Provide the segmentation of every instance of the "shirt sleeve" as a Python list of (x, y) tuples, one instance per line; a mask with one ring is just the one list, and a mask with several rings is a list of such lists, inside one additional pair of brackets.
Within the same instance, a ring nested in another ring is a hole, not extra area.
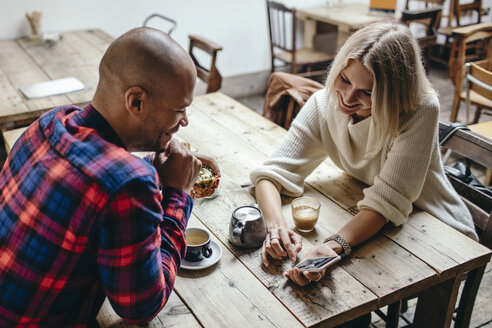
[(304, 190), (304, 180), (328, 155), (324, 147), (321, 139), (320, 124), (321, 120), (319, 116), (326, 104), (319, 104), (315, 95), (326, 91), (323, 89), (309, 98), (293, 122), (286, 136), (282, 141), (272, 156), (261, 166), (253, 170), (250, 175), (251, 182), (255, 184), (262, 179), (267, 179), (273, 182), (282, 194), (290, 196), (299, 196), (303, 194)]
[(164, 187), (160, 193), (155, 181), (149, 177), (136, 179), (128, 183), (112, 196), (98, 222), (99, 243), (97, 251), (97, 261), (103, 288), (116, 313), (134, 323), (146, 323), (158, 314), (167, 301), (174, 285), (176, 274), (186, 250), (184, 234), (192, 207), (192, 199), (185, 193), (174, 188)]
[(398, 135), (391, 141), (389, 150), (386, 155), (386, 159), (379, 173), (374, 179), (374, 184), (364, 190), (364, 197), (358, 204), (359, 208), (369, 208), (378, 212), (397, 226), (405, 222), (413, 208), (413, 204), (418, 198), (423, 188), (430, 163), (433, 150), (437, 141), (437, 128), (439, 108), (437, 104), (432, 103), (421, 106), (402, 124)]

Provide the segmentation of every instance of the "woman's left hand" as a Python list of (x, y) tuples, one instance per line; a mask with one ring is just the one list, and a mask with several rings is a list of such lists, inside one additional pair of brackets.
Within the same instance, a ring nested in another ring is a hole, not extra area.
[[(309, 272), (307, 271), (301, 272), (298, 268), (294, 267), (284, 273), (285, 277), (290, 279), (300, 286), (304, 286), (308, 284), (312, 281), (318, 281), (322, 279), (325, 274), (326, 270), (319, 272)], [(306, 259), (333, 256), (339, 255), (327, 244), (325, 242), (324, 244), (318, 245), (312, 248), (307, 252), (305, 257)]]

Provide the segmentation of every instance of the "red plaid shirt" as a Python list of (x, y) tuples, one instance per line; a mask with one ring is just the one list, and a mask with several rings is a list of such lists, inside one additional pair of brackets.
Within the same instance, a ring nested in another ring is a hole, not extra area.
[(0, 174), (0, 327), (22, 326), (77, 327), (92, 325), (106, 295), (116, 312), (125, 319), (138, 323), (148, 322), (161, 310), (172, 290), (177, 271), (185, 252), (184, 232), (192, 207), (192, 200), (185, 192), (165, 187), (160, 191), (156, 171), (151, 164), (128, 153), (111, 127), (97, 111), (89, 105), (83, 110), (73, 106), (52, 110), (30, 126), (14, 146)]

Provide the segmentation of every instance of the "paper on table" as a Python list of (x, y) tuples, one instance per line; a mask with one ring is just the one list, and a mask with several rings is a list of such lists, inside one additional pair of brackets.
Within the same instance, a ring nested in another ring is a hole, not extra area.
[(55, 80), (37, 83), (30, 85), (20, 87), (19, 89), (24, 95), (27, 99), (31, 99), (63, 94), (83, 90), (84, 88), (83, 83), (79, 80), (73, 77), (64, 78)]

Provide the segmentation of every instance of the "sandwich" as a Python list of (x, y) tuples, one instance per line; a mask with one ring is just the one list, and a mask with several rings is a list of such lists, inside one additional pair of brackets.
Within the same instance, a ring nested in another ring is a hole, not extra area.
[(196, 181), (191, 192), (191, 197), (195, 199), (198, 198), (208, 197), (214, 194), (215, 191), (219, 184), (219, 177), (214, 171), (210, 165), (203, 165)]

